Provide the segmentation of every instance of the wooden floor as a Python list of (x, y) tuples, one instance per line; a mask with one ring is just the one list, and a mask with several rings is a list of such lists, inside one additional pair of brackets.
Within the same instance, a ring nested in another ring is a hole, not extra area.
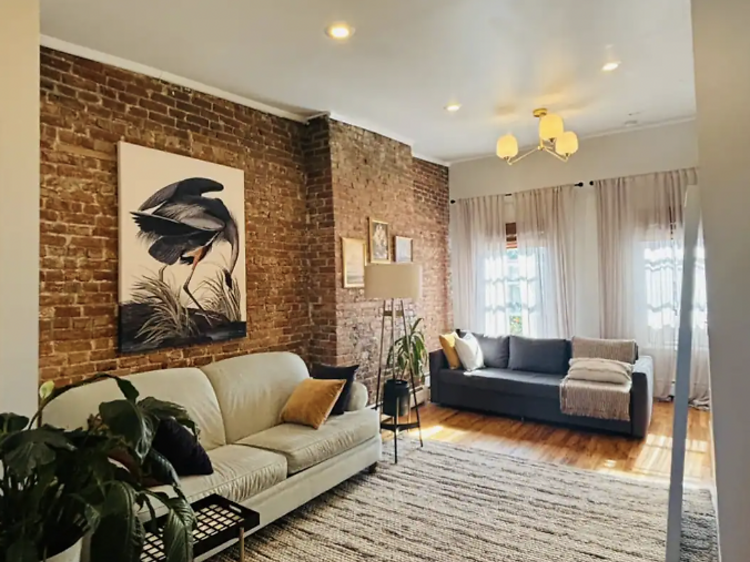
[[(648, 437), (642, 440), (501, 417), (461, 411), (428, 404), (420, 408), (424, 439), (456, 443), (466, 446), (502, 453), (521, 458), (564, 464), (575, 467), (631, 477), (669, 480), (671, 455), (673, 406), (669, 403), (656, 403)], [(710, 413), (690, 409), (685, 482), (692, 484), (709, 484), (713, 481), (710, 439)], [(391, 432), (384, 432), (385, 439)]]

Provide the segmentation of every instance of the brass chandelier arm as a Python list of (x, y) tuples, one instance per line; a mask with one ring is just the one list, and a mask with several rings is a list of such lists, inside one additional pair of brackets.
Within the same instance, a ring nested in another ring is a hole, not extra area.
[(525, 153), (515, 157), (507, 159), (506, 161), (510, 166), (520, 161), (530, 155), (542, 149), (542, 147), (534, 147)]
[(560, 155), (552, 149), (547, 146), (544, 146), (543, 150), (544, 150), (561, 161), (566, 163), (569, 159), (570, 155), (562, 156)]

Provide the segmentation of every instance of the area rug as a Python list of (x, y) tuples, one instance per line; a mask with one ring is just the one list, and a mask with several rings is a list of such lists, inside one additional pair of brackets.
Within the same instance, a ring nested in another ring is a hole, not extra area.
[[(246, 542), (246, 560), (274, 562), (459, 562), (663, 562), (665, 555), (668, 490), (666, 485), (614, 477), (553, 464), (526, 461), (503, 455), (427, 441), (423, 450), (409, 446), (395, 466), (384, 460), (376, 474), (357, 476), (250, 537)], [(714, 509), (708, 490), (686, 489), (682, 562), (711, 562), (718, 561)], [(211, 562), (234, 562), (240, 559), (237, 547), (213, 558)]]

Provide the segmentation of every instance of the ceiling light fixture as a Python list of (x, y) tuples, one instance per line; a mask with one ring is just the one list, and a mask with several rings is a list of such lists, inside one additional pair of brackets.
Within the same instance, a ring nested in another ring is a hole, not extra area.
[(354, 29), (348, 24), (344, 22), (339, 22), (331, 25), (326, 29), (326, 33), (330, 38), (341, 41), (349, 38), (354, 34)]
[(562, 118), (558, 115), (549, 113), (546, 108), (539, 108), (533, 111), (533, 116), (539, 119), (539, 145), (518, 157), (519, 148), (517, 139), (511, 133), (502, 137), (497, 141), (496, 152), (497, 156), (505, 161), (510, 165), (514, 164), (531, 154), (538, 151), (544, 151), (554, 156), (563, 162), (567, 162), (570, 156), (578, 151), (579, 145), (577, 135), (571, 131), (565, 131)]
[(620, 66), (620, 62), (618, 61), (609, 61), (611, 62), (606, 62), (602, 67), (602, 71), (607, 72), (611, 72), (615, 70)]
[(455, 112), (459, 111), (462, 107), (460, 103), (452, 103), (445, 106), (445, 110), (449, 112)]

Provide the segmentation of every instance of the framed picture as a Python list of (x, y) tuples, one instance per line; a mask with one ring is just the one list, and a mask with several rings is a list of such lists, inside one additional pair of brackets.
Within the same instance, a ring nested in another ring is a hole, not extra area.
[(391, 259), (389, 227), (388, 223), (373, 218), (369, 218), (369, 239), (370, 263), (390, 263)]
[(246, 337), (247, 319), (245, 261), (245, 192), (244, 171), (195, 159), (121, 142), (118, 146), (119, 258), (119, 346), (120, 352), (142, 352), (162, 348), (188, 346)]
[(366, 256), (365, 240), (342, 237), (343, 279), (343, 284), (344, 288), (355, 288), (364, 287), (364, 279)]
[(399, 236), (394, 236), (395, 256), (395, 262), (400, 263), (413, 262), (413, 239)]

